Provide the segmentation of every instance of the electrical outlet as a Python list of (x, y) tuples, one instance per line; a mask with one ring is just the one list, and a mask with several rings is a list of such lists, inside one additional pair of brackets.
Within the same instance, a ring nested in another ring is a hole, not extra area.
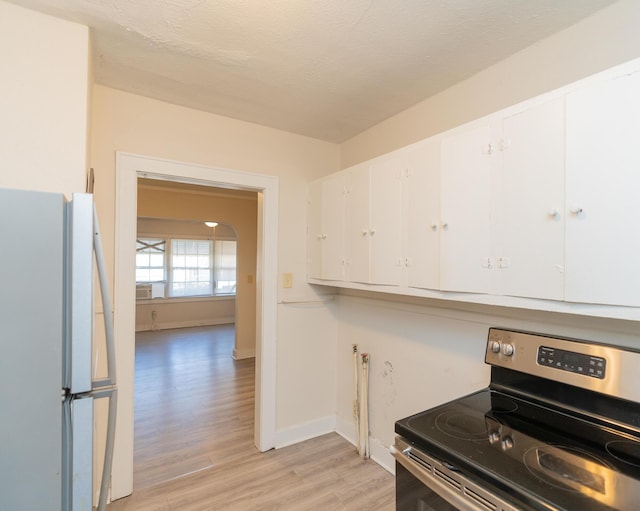
[(151, 314), (151, 318), (154, 322), (157, 318), (157, 312), (156, 310), (152, 310)]
[(292, 288), (293, 284), (293, 277), (292, 273), (283, 273), (283, 288)]

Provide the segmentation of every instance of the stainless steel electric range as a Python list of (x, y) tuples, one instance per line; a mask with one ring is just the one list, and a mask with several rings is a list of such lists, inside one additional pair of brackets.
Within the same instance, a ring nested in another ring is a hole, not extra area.
[(396, 511), (543, 511), (558, 510), (567, 511), (640, 510), (640, 353), (607, 345), (494, 328), (489, 331), (485, 360), (491, 366), (491, 381), (488, 388), (396, 422), (396, 442), (392, 450), (396, 459)]

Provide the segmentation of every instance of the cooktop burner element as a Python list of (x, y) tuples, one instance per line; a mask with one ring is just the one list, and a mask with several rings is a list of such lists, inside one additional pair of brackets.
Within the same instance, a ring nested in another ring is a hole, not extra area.
[(534, 447), (526, 451), (523, 458), (524, 464), (533, 475), (552, 486), (561, 490), (577, 492), (591, 491), (606, 495), (605, 471), (610, 471), (610, 467), (602, 460), (583, 450), (570, 447), (549, 445), (545, 446)]
[(454, 411), (445, 411), (436, 417), (435, 422), (438, 429), (445, 434), (463, 440), (486, 440), (488, 436), (487, 426), (484, 420), (474, 416)]
[(640, 443), (636, 441), (615, 440), (608, 443), (605, 446), (608, 453), (618, 460), (636, 467), (640, 467)]
[(514, 400), (503, 395), (495, 394), (491, 396), (491, 408), (492, 412), (497, 414), (504, 413), (509, 413), (516, 412), (518, 408), (518, 404)]
[[(640, 500), (640, 385), (635, 384), (635, 377), (640, 371), (640, 353), (608, 346), (511, 331), (490, 329), (485, 362), (492, 365), (491, 382), (487, 388), (398, 421), (395, 428), (404, 451), (396, 449), (395, 456), (399, 464), (407, 465), (409, 459), (424, 456), (432, 460), (431, 465), (441, 463), (451, 471), (445, 478), (433, 467), (420, 476), (421, 481), (459, 509), (510, 509), (575, 511), (636, 510)], [(479, 507), (476, 501), (464, 504), (470, 484), (490, 503)]]

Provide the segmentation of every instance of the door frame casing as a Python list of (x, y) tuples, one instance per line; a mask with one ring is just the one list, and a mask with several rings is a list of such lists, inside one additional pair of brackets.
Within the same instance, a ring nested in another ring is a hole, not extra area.
[(114, 317), (114, 330), (116, 341), (119, 397), (115, 447), (111, 485), (111, 500), (131, 495), (133, 488), (133, 447), (134, 433), (133, 396), (135, 341), (135, 251), (137, 204), (137, 179), (141, 177), (201, 185), (254, 191), (258, 193), (256, 293), (256, 362), (254, 443), (263, 452), (275, 447), (276, 429), (276, 367), (278, 219), (279, 177), (230, 170), (121, 152), (116, 152)]

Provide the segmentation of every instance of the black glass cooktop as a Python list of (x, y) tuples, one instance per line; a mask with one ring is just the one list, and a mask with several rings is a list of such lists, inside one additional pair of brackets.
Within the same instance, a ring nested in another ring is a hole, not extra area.
[(493, 487), (497, 491), (521, 502), (529, 508), (544, 510), (640, 510), (640, 437), (633, 428), (620, 427), (551, 407), (492, 389), (486, 389), (396, 422), (396, 433), (428, 454), (445, 462), (471, 479)]

